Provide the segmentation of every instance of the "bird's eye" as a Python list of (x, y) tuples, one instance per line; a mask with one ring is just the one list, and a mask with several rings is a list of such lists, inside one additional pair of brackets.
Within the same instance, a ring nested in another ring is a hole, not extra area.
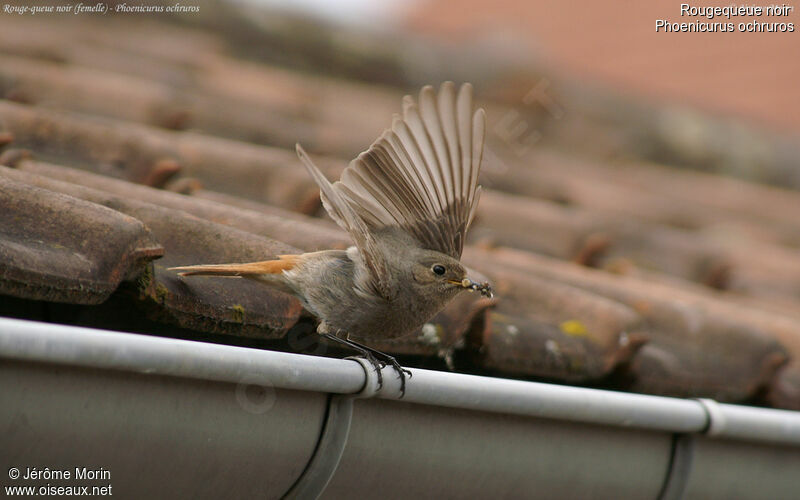
[(437, 264), (432, 267), (432, 271), (436, 274), (441, 276), (445, 274), (446, 270), (444, 266), (440, 265)]

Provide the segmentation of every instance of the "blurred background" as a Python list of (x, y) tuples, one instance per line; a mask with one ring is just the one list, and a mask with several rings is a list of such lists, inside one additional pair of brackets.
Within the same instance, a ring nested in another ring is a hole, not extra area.
[[(488, 121), (482, 183), (486, 189), (464, 259), (495, 282), (499, 298), (490, 303), (471, 296), (457, 302), (411, 340), (381, 346), (412, 365), (650, 393), (800, 409), (800, 94), (800, 40), (797, 33), (656, 33), (656, 19), (682, 22), (678, 2), (560, 2), (505, 0), (321, 1), (245, 1), (152, 2), (165, 12), (137, 12), (135, 2), (107, 2), (100, 13), (0, 13), (0, 140), (6, 181), (62, 194), (118, 211), (143, 223), (135, 245), (113, 231), (71, 243), (69, 229), (42, 231), (63, 199), (46, 202), (21, 188), (3, 202), (36, 217), (6, 221), (19, 229), (0, 297), (0, 314), (296, 351), (314, 322), (285, 297), (215, 279), (185, 285), (165, 269), (171, 265), (243, 260), (274, 253), (348, 245), (347, 239), (323, 214), (316, 189), (294, 157), (294, 143), (301, 143), (333, 179), (389, 125), (403, 95), (443, 81), (471, 82)], [(37, 244), (51, 241), (65, 247), (89, 243), (82, 251), (95, 266), (80, 284)], [(783, 18), (761, 18), (762, 22), (798, 22), (795, 11)]]
[[(642, 4), (620, 1), (598, 3), (584, 2), (562, 5), (551, 2), (506, 0), (494, 2), (431, 0), (372, 2), (366, 0), (337, 3), (334, 7), (327, 2), (309, 0), (300, 2), (274, 0), (256, 1), (251, 4), (309, 14), (362, 29), (403, 31), (453, 46), (478, 44), (481, 40), (502, 39), (523, 46), (529, 59), (563, 75), (620, 92), (633, 92), (636, 96), (691, 106), (778, 129), (798, 130), (799, 102), (790, 83), (799, 76), (800, 63), (788, 56), (798, 50), (798, 42), (792, 32), (754, 33), (729, 33), (722, 36), (706, 33), (656, 33), (655, 20), (664, 19), (674, 23), (696, 20), (680, 16), (680, 3), (662, 0)], [(792, 8), (787, 15), (761, 21), (796, 23), (797, 14), (789, 4), (782, 4)], [(730, 6), (725, 2), (703, 2), (704, 6)], [(737, 23), (754, 18), (732, 18)]]

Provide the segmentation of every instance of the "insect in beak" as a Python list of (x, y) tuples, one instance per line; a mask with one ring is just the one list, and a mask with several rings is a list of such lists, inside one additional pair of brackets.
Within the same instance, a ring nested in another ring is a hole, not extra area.
[(447, 280), (452, 284), (460, 286), (470, 291), (478, 291), (482, 295), (492, 299), (493, 295), (493, 291), (491, 285), (487, 282), (482, 283), (478, 283), (468, 278), (464, 278), (463, 280), (459, 281), (451, 280)]

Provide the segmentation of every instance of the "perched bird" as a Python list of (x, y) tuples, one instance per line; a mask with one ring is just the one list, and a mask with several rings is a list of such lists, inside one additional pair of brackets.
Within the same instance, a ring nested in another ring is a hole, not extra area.
[(358, 351), (380, 370), (388, 362), (398, 371), (404, 392), (406, 373), (394, 358), (356, 342), (353, 337), (360, 340), (396, 338), (412, 333), (437, 313), (460, 292), (468, 290), (492, 296), (489, 283), (479, 284), (468, 277), (465, 267), (459, 262), (467, 231), (475, 215), (480, 193), (477, 182), (481, 164), (484, 138), (485, 115), (482, 109), (472, 112), (472, 85), (462, 84), (457, 96), (452, 81), (442, 84), (437, 95), (430, 85), (421, 89), (418, 105), (410, 95), (403, 98), (403, 116), (395, 115), (391, 126), (364, 152), (351, 162), (337, 182), (331, 184), (298, 144), (296, 149), (300, 159), (320, 188), (323, 205), (332, 218), (352, 236), (355, 246), (345, 250), (329, 250), (293, 255), (280, 255), (277, 260), (239, 264), (201, 265), (172, 268), (183, 276), (198, 275), (235, 276), (257, 280), (298, 297), (306, 309), (319, 318), (318, 333)]

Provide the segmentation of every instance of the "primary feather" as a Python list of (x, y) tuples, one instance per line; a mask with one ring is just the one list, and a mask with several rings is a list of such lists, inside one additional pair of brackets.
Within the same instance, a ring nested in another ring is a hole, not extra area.
[(334, 220), (351, 234), (369, 270), (376, 289), (386, 296), (388, 279), (382, 255), (376, 245), (374, 234), (388, 228), (399, 227), (420, 243), (421, 247), (443, 253), (457, 259), (461, 256), (467, 231), (474, 217), (480, 191), (477, 184), (483, 152), (485, 116), (482, 109), (472, 111), (472, 85), (462, 84), (457, 96), (452, 81), (441, 85), (438, 96), (430, 85), (421, 89), (418, 105), (411, 96), (404, 97), (402, 118), (396, 115), (391, 126), (364, 152), (354, 159), (344, 171), (340, 180), (331, 184), (298, 145), (298, 153), (304, 164), (320, 187), (323, 204)]

